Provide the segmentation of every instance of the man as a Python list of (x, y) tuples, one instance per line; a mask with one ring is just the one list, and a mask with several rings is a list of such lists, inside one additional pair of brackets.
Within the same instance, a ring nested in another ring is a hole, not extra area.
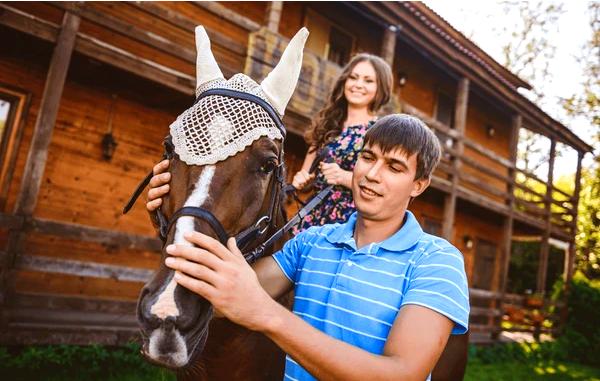
[[(421, 121), (411, 116), (397, 114), (382, 118), (370, 128), (353, 172), (352, 191), (357, 211), (347, 223), (313, 227), (287, 242), (281, 251), (260, 261), (251, 269), (231, 238), (226, 247), (210, 237), (197, 232), (185, 237), (198, 247), (169, 246), (166, 264), (176, 271), (175, 278), (178, 284), (208, 299), (220, 313), (234, 322), (267, 335), (287, 353), (285, 380), (422, 380), (427, 379), (444, 348), (450, 334), (462, 334), (467, 331), (469, 308), (467, 282), (461, 253), (445, 240), (423, 232), (412, 213), (407, 208), (411, 199), (418, 196), (429, 186), (431, 175), (440, 158), (439, 140)], [(155, 175), (149, 195), (148, 209), (160, 203), (159, 197), (169, 189), (164, 184), (168, 175)], [(293, 313), (274, 300), (293, 288), (295, 292)], [(156, 173), (166, 170), (159, 164)]]

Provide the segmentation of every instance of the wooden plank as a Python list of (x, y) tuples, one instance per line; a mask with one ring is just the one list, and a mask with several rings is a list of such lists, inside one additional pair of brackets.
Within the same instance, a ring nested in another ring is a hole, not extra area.
[[(136, 7), (158, 18), (182, 29), (193, 32), (198, 23), (184, 16), (152, 2), (142, 1), (144, 2), (133, 2), (128, 4), (135, 7)], [(206, 30), (212, 44), (216, 44), (228, 49), (234, 53), (242, 56), (246, 56), (246, 47), (234, 40), (228, 37), (210, 30)], [(238, 71), (233, 72), (228, 74), (233, 74)]]
[(459, 135), (457, 131), (451, 128), (436, 120), (425, 112), (414, 106), (405, 102), (402, 102), (402, 112), (413, 115), (417, 117), (426, 123), (429, 127), (434, 129), (456, 140), (462, 139), (463, 137)]
[(57, 344), (86, 345), (94, 344), (101, 345), (121, 345), (133, 341), (139, 341), (139, 329), (123, 328), (118, 327), (114, 328), (103, 326), (98, 327), (76, 326), (77, 325), (67, 327), (63, 325), (39, 324), (21, 324), (13, 323), (5, 330), (0, 330), (0, 343), (6, 345), (34, 345)]
[(509, 193), (504, 190), (498, 188), (485, 181), (474, 175), (467, 173), (463, 171), (460, 175), (460, 179), (465, 181), (481, 189), (482, 191), (487, 192), (496, 196), (502, 198), (503, 201), (507, 200), (511, 197)]
[(256, 31), (260, 29), (261, 25), (244, 16), (239, 14), (216, 2), (197, 1), (193, 3), (199, 7), (207, 10), (223, 19), (233, 23), (249, 31)]
[(135, 309), (126, 314), (118, 313), (118, 314), (95, 311), (59, 310), (51, 310), (40, 308), (24, 308), (8, 308), (5, 312), (9, 321), (21, 324), (50, 324), (60, 326), (60, 325), (69, 327), (75, 325), (87, 327), (112, 327), (137, 329), (138, 325), (135, 313)]
[(514, 168), (515, 164), (498, 154), (474, 141), (469, 139), (465, 139), (465, 145), (490, 159), (491, 159), (508, 168)]
[(481, 195), (469, 189), (459, 186), (457, 190), (457, 197), (464, 199), (475, 204), (491, 210), (505, 216), (511, 212), (506, 205), (493, 200), (487, 197)]
[(186, 48), (154, 33), (124, 22), (115, 17), (97, 10), (88, 6), (79, 7), (77, 4), (65, 2), (50, 2), (55, 6), (78, 15), (82, 18), (91, 21), (108, 29), (153, 47), (161, 51), (175, 56), (191, 63), (195, 64), (196, 58), (196, 52), (192, 49)]
[(195, 79), (194, 77), (167, 67), (146, 59), (141, 58), (133, 54), (96, 39), (92, 37), (81, 34), (78, 37), (76, 47), (77, 51), (94, 58), (100, 61), (133, 73), (142, 77), (161, 84), (176, 90), (184, 94), (193, 95), (195, 88)]
[(82, 297), (70, 297), (57, 295), (41, 294), (15, 293), (9, 304), (9, 308), (35, 308), (49, 310), (71, 310), (95, 312), (118, 314), (133, 314), (136, 310), (136, 301), (130, 301), (86, 298)]
[(0, 3), (0, 24), (37, 37), (46, 41), (56, 41), (59, 32), (56, 25), (52, 23), (21, 11), (6, 4)]
[(281, 16), (281, 14), (283, 7), (283, 1), (270, 1), (267, 7), (267, 11), (265, 17), (265, 24), (267, 29), (273, 33), (278, 33)]
[(120, 281), (145, 282), (149, 281), (154, 271), (150, 270), (123, 266), (103, 264), (86, 261), (80, 261), (33, 255), (21, 254), (16, 261), (15, 268), (21, 270), (27, 270), (52, 273), (74, 275), (82, 277), (89, 277), (115, 279)]
[(162, 242), (158, 239), (154, 237), (142, 236), (82, 225), (53, 221), (42, 219), (34, 219), (29, 228), (31, 231), (67, 238), (91, 242), (101, 243), (118, 247), (126, 247), (131, 249), (135, 249), (155, 251), (159, 252), (162, 247)]

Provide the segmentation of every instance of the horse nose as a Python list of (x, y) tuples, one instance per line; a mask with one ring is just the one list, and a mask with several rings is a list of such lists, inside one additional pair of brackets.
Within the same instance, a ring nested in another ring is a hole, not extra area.
[(151, 313), (149, 303), (149, 299), (150, 290), (146, 287), (144, 287), (141, 292), (137, 308), (137, 314), (139, 322), (147, 329), (154, 329), (159, 327), (161, 323), (160, 319), (155, 315)]

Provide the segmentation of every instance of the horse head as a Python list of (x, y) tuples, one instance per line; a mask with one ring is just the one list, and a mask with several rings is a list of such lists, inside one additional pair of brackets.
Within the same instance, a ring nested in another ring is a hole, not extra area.
[(212, 317), (212, 307), (206, 300), (176, 284), (173, 278), (174, 272), (163, 264), (167, 255), (164, 248), (171, 243), (192, 246), (184, 237), (184, 233), (195, 230), (215, 237), (223, 242), (227, 236), (236, 236), (241, 249), (252, 247), (265, 231), (272, 228), (281, 193), (280, 184), (283, 180), (283, 139), (286, 134), (280, 119), (297, 83), (302, 61), (302, 50), (309, 32), (303, 27), (290, 42), (277, 65), (260, 85), (242, 73), (225, 80), (210, 50), (210, 42), (203, 27), (196, 27), (197, 65), (196, 102), (170, 125), (172, 148), (170, 168), (172, 177), (169, 195), (164, 198), (161, 211), (169, 222), (159, 268), (151, 279), (143, 288), (138, 302), (137, 313), (143, 340), (143, 355), (152, 362), (173, 369), (183, 369), (202, 353), (207, 340), (209, 323)]

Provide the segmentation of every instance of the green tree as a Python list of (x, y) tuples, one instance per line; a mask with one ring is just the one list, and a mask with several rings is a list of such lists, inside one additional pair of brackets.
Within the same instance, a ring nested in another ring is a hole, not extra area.
[[(582, 184), (578, 212), (576, 244), (577, 254), (576, 263), (578, 268), (590, 278), (600, 278), (600, 155), (596, 147), (595, 157), (590, 166), (582, 171)], [(592, 34), (578, 59), (584, 69), (585, 77), (581, 92), (562, 100), (562, 105), (570, 116), (583, 118), (587, 120), (592, 128), (593, 136), (591, 144), (597, 147), (600, 145), (600, 58), (600, 7), (600, 2), (595, 1), (588, 4)]]

